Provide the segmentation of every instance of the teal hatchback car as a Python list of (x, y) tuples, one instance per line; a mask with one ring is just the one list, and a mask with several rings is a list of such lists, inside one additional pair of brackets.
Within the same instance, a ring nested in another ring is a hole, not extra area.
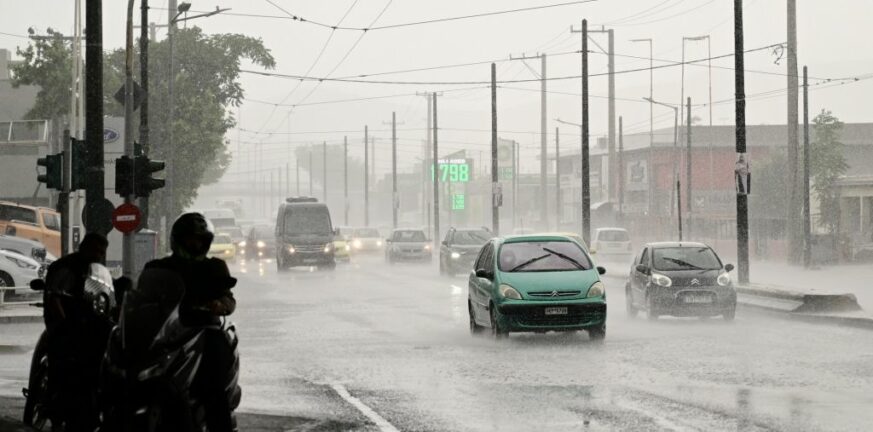
[(468, 294), (469, 326), (472, 334), (483, 333), (488, 327), (495, 338), (505, 337), (511, 332), (587, 331), (591, 340), (605, 339), (607, 309), (605, 288), (599, 277), (606, 272), (603, 267), (595, 267), (584, 247), (571, 238), (563, 235), (533, 235), (492, 238), (480, 251), (469, 277)]

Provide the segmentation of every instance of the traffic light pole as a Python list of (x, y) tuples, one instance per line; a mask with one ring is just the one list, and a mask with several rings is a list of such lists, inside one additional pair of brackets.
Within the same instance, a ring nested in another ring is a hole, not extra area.
[(87, 160), (85, 166), (87, 167), (85, 184), (86, 194), (86, 207), (85, 211), (89, 222), (86, 228), (87, 232), (97, 232), (96, 228), (99, 224), (95, 221), (105, 215), (100, 212), (98, 202), (104, 200), (103, 135), (104, 124), (103, 115), (103, 55), (102, 32), (102, 0), (86, 0), (86, 60), (85, 64), (86, 72), (85, 76), (86, 122)]
[[(125, 75), (124, 95), (125, 123), (124, 146), (124, 154), (129, 157), (134, 157), (134, 113), (133, 90), (134, 86), (133, 75), (133, 12), (135, 0), (128, 0), (127, 17)], [(132, 277), (134, 265), (133, 260), (133, 248), (132, 233), (126, 231), (123, 235), (122, 256), (122, 272), (124, 276)], [(134, 197), (131, 193), (124, 197), (124, 204), (130, 204), (134, 201)], [(135, 173), (131, 178), (131, 189), (134, 188), (133, 180)]]

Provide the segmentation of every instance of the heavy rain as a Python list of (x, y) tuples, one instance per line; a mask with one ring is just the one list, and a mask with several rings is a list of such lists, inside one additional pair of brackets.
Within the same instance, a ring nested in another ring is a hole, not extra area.
[(868, 46), (873, 3), (851, 0), (598, 0), (362, 1), (0, 0), (0, 431), (864, 431), (873, 430), (873, 117), (873, 59)]

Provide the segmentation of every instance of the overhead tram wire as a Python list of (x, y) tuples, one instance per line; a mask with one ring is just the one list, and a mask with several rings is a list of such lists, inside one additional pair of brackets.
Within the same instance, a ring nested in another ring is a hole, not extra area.
[(609, 26), (615, 25), (620, 23), (651, 16), (649, 13), (653, 11), (654, 15), (682, 3), (685, 0), (679, 0), (679, 2), (660, 10), (654, 10), (656, 9), (675, 0), (664, 0), (662, 2), (643, 10), (624, 17), (615, 19), (615, 20), (604, 23), (604, 25)]
[(625, 27), (630, 27), (635, 26), (652, 24), (665, 21), (687, 14), (698, 10), (716, 1), (717, 0), (709, 0), (709, 1), (691, 8), (682, 11), (673, 15), (652, 20), (643, 22), (637, 22), (622, 24), (615, 24), (612, 26)]
[[(314, 81), (326, 81), (352, 83), (367, 84), (400, 85), (483, 85), (490, 84), (490, 81), (392, 81), (322, 77), (316, 77), (251, 70), (239, 70), (244, 73), (281, 78)], [(688, 64), (693, 64), (711, 60), (732, 57), (733, 53), (716, 56), (662, 65), (616, 71), (616, 75), (668, 68)], [(546, 81), (554, 81), (580, 79), (579, 75), (549, 77)], [(529, 82), (540, 81), (540, 79), (521, 79), (519, 80), (509, 80), (497, 81), (498, 84)], [(783, 44), (771, 44), (766, 46), (749, 49), (743, 52), (748, 53), (769, 49)], [(608, 76), (607, 72), (588, 75), (592, 77)]]

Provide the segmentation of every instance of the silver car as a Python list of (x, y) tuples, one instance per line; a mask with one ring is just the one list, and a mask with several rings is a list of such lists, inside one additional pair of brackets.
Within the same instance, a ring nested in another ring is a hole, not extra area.
[(397, 229), (392, 232), (390, 237), (386, 239), (385, 256), (387, 262), (391, 264), (398, 261), (423, 261), (430, 262), (432, 259), (432, 246), (423, 230), (417, 229)]

